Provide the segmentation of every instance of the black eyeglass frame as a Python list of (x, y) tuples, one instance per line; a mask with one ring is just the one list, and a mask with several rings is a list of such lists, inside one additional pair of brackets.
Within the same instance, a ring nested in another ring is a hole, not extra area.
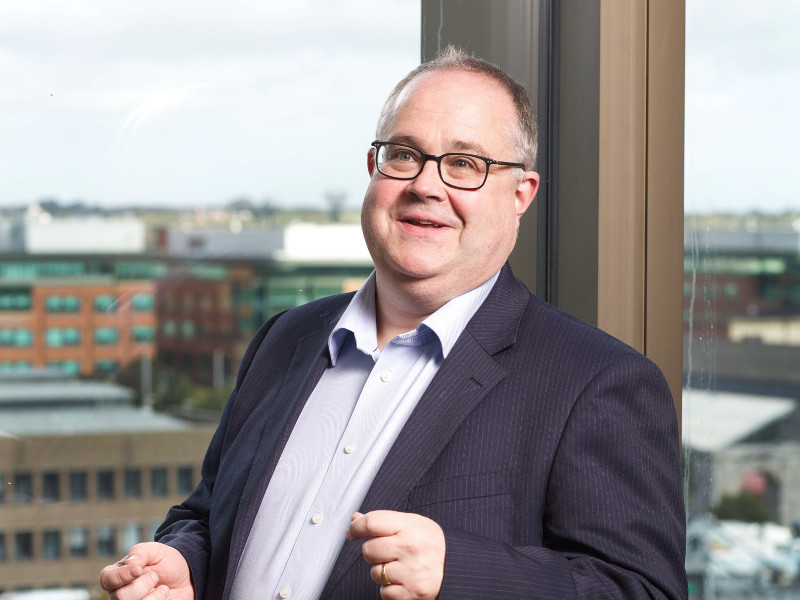
[[(376, 167), (381, 174), (389, 178), (399, 180), (412, 180), (419, 176), (428, 161), (434, 160), (437, 164), (437, 171), (442, 182), (449, 187), (459, 189), (472, 191), (480, 189), (484, 185), (488, 178), (490, 166), (493, 165), (505, 166), (526, 169), (523, 163), (500, 161), (482, 156), (463, 152), (452, 152), (443, 154), (438, 156), (425, 153), (420, 149), (410, 145), (401, 143), (375, 140), (370, 145), (376, 149), (376, 158), (375, 163)], [(442, 174), (441, 165), (442, 159), (449, 156), (465, 156), (481, 160), (486, 163), (486, 168), (483, 181), (476, 187), (466, 187), (455, 185), (446, 181)], [(420, 154), (422, 158), (418, 172), (412, 176), (406, 177), (401, 177), (385, 173), (381, 168), (378, 162), (377, 157), (381, 147), (387, 145), (398, 146), (411, 149)]]

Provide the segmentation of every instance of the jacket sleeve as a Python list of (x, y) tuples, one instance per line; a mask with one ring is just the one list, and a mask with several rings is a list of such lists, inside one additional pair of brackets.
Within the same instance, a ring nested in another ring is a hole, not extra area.
[(463, 600), (495, 597), (549, 599), (686, 599), (688, 590), (684, 566), (685, 528), (677, 421), (669, 389), (658, 368), (645, 358), (632, 353), (602, 369), (578, 396), (565, 423), (547, 484), (545, 511), (542, 517), (542, 546), (516, 547), (461, 531), (445, 529), (447, 551), (440, 600)]
[(206, 580), (211, 552), (209, 521), (214, 485), (223, 453), (231, 417), (236, 408), (237, 393), (258, 349), (272, 326), (280, 315), (279, 313), (266, 322), (257, 332), (246, 351), (239, 370), (236, 385), (225, 407), (218, 427), (206, 452), (201, 471), (201, 481), (189, 497), (180, 504), (172, 507), (155, 535), (155, 540), (176, 548), (185, 558), (189, 566), (195, 591), (195, 598), (200, 599), (204, 598)]

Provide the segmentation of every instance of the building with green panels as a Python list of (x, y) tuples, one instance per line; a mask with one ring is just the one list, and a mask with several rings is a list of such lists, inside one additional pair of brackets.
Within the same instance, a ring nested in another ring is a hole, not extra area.
[(207, 257), (202, 259), (168, 256), (156, 252), (150, 255), (4, 255), (0, 261), (0, 373), (42, 367), (58, 368), (72, 375), (109, 377), (140, 357), (149, 357), (179, 376), (186, 376), (199, 383), (220, 385), (232, 380), (249, 339), (261, 323), (276, 313), (328, 295), (356, 289), (373, 270), (369, 259), (335, 263), (328, 261), (287, 262), (266, 258)]

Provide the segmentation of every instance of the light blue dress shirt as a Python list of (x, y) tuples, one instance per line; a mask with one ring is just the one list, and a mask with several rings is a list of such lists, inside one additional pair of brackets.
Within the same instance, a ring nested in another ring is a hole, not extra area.
[(357, 511), (391, 446), (450, 350), (495, 283), (498, 274), (479, 287), (450, 301), (423, 321), (415, 330), (394, 337), (381, 352), (378, 348), (375, 314), (375, 276), (374, 271), (352, 300), (328, 339), (332, 367), (326, 370), (305, 405), (270, 480), (243, 553), (232, 588), (231, 600), (296, 599), (317, 600), (340, 551), (352, 514)]

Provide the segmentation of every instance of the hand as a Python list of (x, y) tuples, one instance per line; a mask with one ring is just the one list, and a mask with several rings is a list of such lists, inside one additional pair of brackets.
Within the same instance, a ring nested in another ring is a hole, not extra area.
[(107, 566), (100, 572), (100, 586), (109, 593), (110, 600), (163, 600), (167, 597), (171, 600), (194, 600), (194, 591), (187, 562), (179, 551), (169, 546), (154, 542), (148, 542), (133, 546), (126, 557), (115, 563)]
[[(434, 521), (418, 514), (379, 510), (365, 514), (355, 513), (347, 532), (347, 539), (352, 541), (372, 536), (362, 544), (362, 553), (366, 561), (373, 565), (370, 570), (371, 579), (381, 586), (381, 597), (387, 600), (435, 600), (438, 596), (443, 579), (445, 556), (445, 538), (441, 527)], [(384, 572), (391, 585), (387, 585), (383, 577)]]

